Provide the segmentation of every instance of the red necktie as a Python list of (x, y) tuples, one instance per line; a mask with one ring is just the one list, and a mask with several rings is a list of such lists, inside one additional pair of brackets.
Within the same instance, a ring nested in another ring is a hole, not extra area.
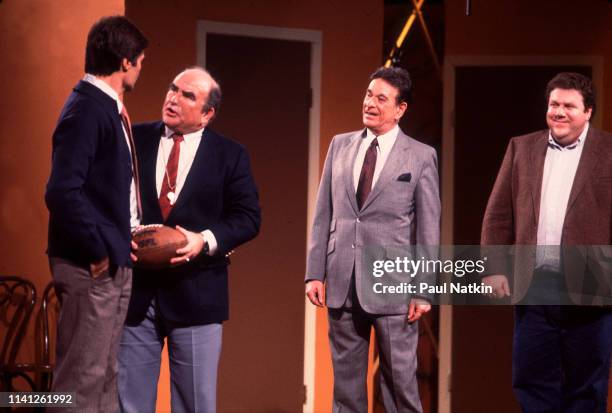
[(164, 221), (166, 220), (172, 208), (176, 201), (177, 196), (176, 191), (176, 186), (178, 167), (180, 152), (180, 143), (184, 140), (183, 136), (179, 134), (175, 134), (173, 137), (174, 142), (166, 164), (162, 186), (160, 193), (159, 200), (160, 207)]
[(361, 209), (371, 191), (374, 173), (377, 157), (377, 151), (378, 143), (377, 138), (374, 138), (367, 150), (365, 156), (360, 175), (358, 183), (357, 194), (356, 192), (358, 208)]
[(127, 134), (130, 147), (132, 166), (132, 170), (135, 183), (137, 207), (139, 218), (142, 218), (142, 207), (139, 186), (139, 174), (137, 156), (131, 128), (131, 122), (125, 106), (123, 106), (121, 113), (122, 122)]

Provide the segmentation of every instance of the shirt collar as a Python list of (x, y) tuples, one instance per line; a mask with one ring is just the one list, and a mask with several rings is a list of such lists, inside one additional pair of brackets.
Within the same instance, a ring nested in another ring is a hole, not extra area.
[(82, 80), (93, 85), (109, 96), (117, 102), (118, 112), (121, 113), (123, 109), (123, 104), (119, 98), (117, 93), (110, 85), (94, 75), (86, 73)]
[(384, 134), (377, 136), (369, 129), (366, 129), (366, 140), (371, 141), (376, 137), (380, 146), (386, 146), (385, 144), (394, 140), (397, 136), (399, 132), (399, 126), (396, 124), (393, 128)]
[(561, 150), (561, 151), (572, 150), (584, 144), (588, 131), (590, 124), (591, 123), (587, 122), (583, 130), (576, 141), (570, 145), (564, 147), (558, 144), (554, 139), (550, 130), (548, 136), (548, 144), (550, 149)]
[[(191, 141), (201, 137), (205, 128), (203, 128), (187, 134), (183, 134), (183, 137), (185, 141)], [(164, 133), (161, 138), (170, 138), (176, 133), (166, 126), (164, 126)]]

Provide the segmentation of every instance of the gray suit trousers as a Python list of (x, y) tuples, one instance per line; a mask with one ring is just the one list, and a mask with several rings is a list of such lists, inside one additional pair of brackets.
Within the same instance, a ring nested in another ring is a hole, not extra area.
[(366, 313), (360, 306), (354, 287), (354, 280), (344, 307), (337, 309), (328, 308), (329, 335), (334, 375), (334, 388), (333, 413), (368, 413), (367, 387), (366, 383), (371, 329), (374, 328), (379, 352), (380, 364), (379, 377), (382, 400), (387, 413), (423, 413), (419, 395), (416, 374), (417, 366), (418, 322), (408, 323), (406, 314), (392, 315), (377, 315)]
[(64, 413), (73, 412), (118, 412), (117, 376), (118, 372), (117, 359), (120, 338), (127, 311), (131, 289), (132, 269), (123, 267), (113, 268), (94, 279), (88, 270), (64, 259), (53, 257), (49, 257), (50, 265), (55, 285), (56, 294), (61, 305), (57, 334), (56, 363), (53, 379), (52, 392), (75, 392), (75, 409), (57, 409)]

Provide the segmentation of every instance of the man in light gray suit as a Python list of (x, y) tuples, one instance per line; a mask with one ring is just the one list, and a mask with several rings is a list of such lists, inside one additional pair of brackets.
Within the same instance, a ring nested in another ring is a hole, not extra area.
[(334, 412), (368, 412), (366, 382), (370, 330), (375, 328), (381, 363), (380, 389), (386, 412), (422, 412), (416, 377), (416, 350), (418, 338), (418, 319), (432, 308), (427, 300), (414, 295), (397, 304), (366, 298), (364, 286), (371, 280), (372, 270), (362, 265), (362, 255), (367, 247), (399, 245), (436, 246), (439, 242), (440, 204), (436, 153), (434, 149), (406, 136), (397, 125), (409, 105), (412, 86), (408, 72), (399, 68), (380, 68), (371, 75), (362, 108), (362, 116), (365, 129), (335, 136), (330, 144), (319, 189), (307, 261), (306, 279), (306, 295), (314, 305), (328, 307), (329, 333), (334, 373)]

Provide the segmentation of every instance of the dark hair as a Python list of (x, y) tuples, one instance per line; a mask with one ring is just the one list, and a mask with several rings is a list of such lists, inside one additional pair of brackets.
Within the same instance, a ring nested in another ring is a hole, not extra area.
[(379, 78), (384, 80), (390, 84), (398, 90), (398, 95), (396, 101), (398, 105), (402, 102), (412, 103), (412, 82), (408, 71), (402, 68), (396, 67), (379, 67), (370, 77), (370, 81)]
[(148, 45), (148, 41), (141, 31), (124, 16), (110, 16), (101, 19), (93, 25), (89, 32), (87, 40), (85, 62), (85, 72), (95, 75), (107, 76), (121, 69), (121, 63), (123, 58), (128, 59), (131, 63), (135, 65), (139, 56), (140, 56)]
[(208, 98), (206, 103), (204, 104), (202, 112), (206, 113), (212, 109), (214, 109), (216, 115), (220, 107), (221, 100), (222, 96), (221, 88), (215, 80), (209, 92)]
[(561, 72), (549, 81), (547, 85), (545, 95), (547, 105), (548, 104), (551, 92), (555, 89), (576, 90), (581, 93), (584, 102), (585, 110), (592, 109), (592, 117), (595, 112), (596, 91), (594, 86), (589, 78), (581, 74), (572, 72)]

